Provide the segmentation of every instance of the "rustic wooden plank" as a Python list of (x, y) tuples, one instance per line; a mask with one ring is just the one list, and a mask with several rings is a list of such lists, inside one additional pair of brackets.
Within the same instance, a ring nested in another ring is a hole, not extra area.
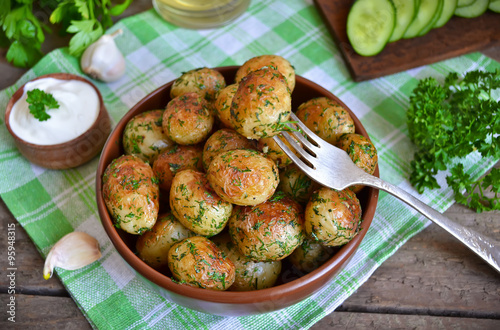
[(500, 320), (488, 319), (462, 318), (412, 315), (390, 314), (366, 313), (336, 312), (327, 316), (310, 328), (313, 329), (370, 329), (454, 329), (458, 330), (462, 329), (466, 330), (471, 329), (500, 329)]
[[(7, 208), (3, 200), (0, 200), (0, 233), (7, 235), (7, 225), (14, 223), (16, 226), (15, 245), (16, 253), (15, 257), (16, 275), (16, 293), (34, 294), (47, 295), (68, 296), (67, 291), (57, 277), (55, 276), (49, 280), (45, 280), (42, 275), (44, 260), (27, 234), (24, 229), (20, 226)], [(9, 285), (8, 280), (5, 276), (0, 276), (0, 292), (6, 292)], [(7, 242), (6, 237), (0, 238), (0, 251), (7, 251)], [(6, 266), (6, 259), (1, 261), (2, 266)]]
[(403, 39), (390, 43), (378, 54), (374, 56), (361, 56), (354, 51), (347, 36), (346, 29), (347, 16), (353, 1), (337, 0), (314, 0), (334, 40), (339, 48), (350, 71), (352, 78), (356, 81), (363, 81), (403, 71), (469, 53), (500, 45), (500, 15), (489, 11), (479, 17), (471, 18), (452, 17), (443, 27), (432, 30), (423, 36), (410, 39)]
[[(72, 299), (68, 297), (35, 296), (31, 295), (15, 295), (15, 314), (6, 314), (4, 310), (0, 319), (0, 329), (63, 329), (70, 330), (74, 329), (83, 330), (92, 328), (87, 320), (80, 311)], [(10, 301), (10, 296), (6, 294), (0, 294), (1, 305), (4, 306)], [(8, 320), (14, 315), (15, 324)]]

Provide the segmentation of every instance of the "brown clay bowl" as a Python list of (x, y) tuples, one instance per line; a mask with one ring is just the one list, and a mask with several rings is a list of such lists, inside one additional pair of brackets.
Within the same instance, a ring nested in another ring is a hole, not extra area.
[(81, 135), (67, 142), (50, 145), (39, 145), (25, 141), (13, 132), (9, 120), (12, 108), (17, 101), (22, 97), (24, 90), (24, 85), (15, 92), (9, 101), (6, 108), (5, 119), (6, 125), (9, 132), (13, 137), (16, 145), (21, 154), (31, 162), (48, 169), (63, 169), (74, 168), (87, 162), (96, 156), (102, 149), (111, 131), (111, 123), (109, 115), (105, 107), (99, 90), (89, 81), (79, 76), (67, 73), (52, 73), (35, 78), (32, 81), (44, 78), (54, 78), (64, 80), (78, 80), (89, 84), (97, 93), (99, 100), (100, 108), (97, 119), (91, 127)]
[[(347, 244), (340, 248), (334, 256), (317, 269), (308, 274), (302, 274), (285, 263), (279, 280), (279, 284), (271, 288), (254, 291), (243, 292), (215, 291), (192, 287), (176, 283), (169, 277), (157, 271), (146, 264), (134, 253), (136, 237), (114, 227), (113, 222), (106, 208), (102, 194), (102, 176), (106, 168), (112, 161), (123, 153), (121, 138), (127, 122), (136, 115), (145, 111), (164, 108), (170, 99), (169, 95), (172, 82), (169, 82), (148, 95), (134, 106), (120, 121), (110, 135), (101, 155), (97, 171), (96, 184), (96, 194), (98, 209), (104, 228), (116, 249), (123, 258), (150, 287), (168, 300), (188, 308), (207, 313), (225, 316), (238, 316), (259, 314), (279, 310), (300, 302), (330, 283), (335, 276), (347, 263), (353, 255), (364, 238), (373, 218), (378, 199), (378, 190), (365, 187), (359, 195), (363, 212), (362, 228), (356, 237)], [(295, 89), (292, 95), (292, 106), (295, 110), (298, 105), (314, 97), (325, 96), (335, 100), (348, 109), (339, 99), (322, 87), (302, 77), (297, 76)], [(216, 68), (225, 78), (228, 84), (232, 83), (238, 66)], [(358, 119), (353, 113), (349, 111), (356, 125), (356, 132), (365, 136), (369, 136)], [(378, 167), (374, 175), (379, 176)]]

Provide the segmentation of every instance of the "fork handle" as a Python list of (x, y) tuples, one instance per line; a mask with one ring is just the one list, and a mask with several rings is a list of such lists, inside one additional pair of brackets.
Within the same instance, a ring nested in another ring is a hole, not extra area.
[(436, 210), (421, 201), (402, 189), (371, 175), (366, 174), (362, 180), (364, 185), (374, 187), (387, 192), (397, 198), (405, 202), (426, 217), (451, 234), (479, 256), (500, 273), (500, 243), (493, 239), (484, 236), (471, 229), (465, 227), (451, 220)]

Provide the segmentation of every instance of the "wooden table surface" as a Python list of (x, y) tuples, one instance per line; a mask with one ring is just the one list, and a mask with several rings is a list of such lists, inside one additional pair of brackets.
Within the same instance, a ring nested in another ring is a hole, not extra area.
[[(401, 247), (398, 251), (379, 267), (369, 279), (333, 313), (327, 316), (311, 328), (315, 329), (335, 328), (376, 329), (412, 328), (417, 329), (500, 329), (500, 275), (442, 229), (432, 224)], [(67, 329), (89, 329), (89, 324), (56, 276), (47, 281), (42, 277), (43, 260), (32, 242), (2, 201), (0, 201), (0, 230), (5, 236), (0, 239), (2, 255), (0, 263), (0, 303), (1, 309), (0, 328), (26, 328)], [(445, 213), (449, 218), (484, 234), (500, 240), (500, 211), (477, 214), (464, 207), (455, 205)], [(7, 321), (6, 306), (9, 299), (9, 280), (6, 275), (7, 261), (7, 229), (9, 224), (16, 224), (16, 262), (18, 269), (16, 276), (16, 324)], [(10, 66), (5, 59), (6, 49), (0, 49), (0, 90), (12, 84), (26, 71)], [(132, 6), (121, 16), (127, 16), (151, 8), (151, 0), (134, 0)], [(45, 51), (66, 45), (68, 39), (50, 35), (44, 45)], [(500, 47), (483, 50), (484, 54), (500, 61)]]

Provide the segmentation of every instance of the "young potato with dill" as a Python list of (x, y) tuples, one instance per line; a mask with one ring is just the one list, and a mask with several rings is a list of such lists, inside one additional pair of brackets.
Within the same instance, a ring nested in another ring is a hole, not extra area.
[(323, 245), (330, 246), (340, 246), (347, 243), (358, 233), (362, 212), (360, 203), (354, 192), (348, 189), (340, 191), (324, 187), (314, 192), (305, 209), (305, 229), (309, 237)]
[(217, 234), (223, 230), (231, 214), (233, 208), (232, 204), (222, 199), (212, 190), (204, 173), (199, 172), (187, 169), (179, 172), (174, 177), (170, 191), (170, 205), (172, 213), (184, 226), (199, 235), (206, 236), (212, 236)]
[(235, 279), (235, 267), (231, 260), (223, 254), (221, 250), (212, 241), (205, 237), (199, 236), (193, 236), (173, 245), (168, 253), (168, 265), (175, 279), (181, 283), (197, 287), (214, 290), (227, 290), (233, 283)]
[(159, 188), (158, 183), (149, 164), (135, 156), (129, 155), (123, 155), (113, 161), (106, 169), (103, 176), (103, 193), (104, 201), (114, 221), (116, 227), (120, 228), (131, 234), (139, 235), (153, 227), (157, 220), (159, 209)]
[(170, 94), (171, 98), (174, 98), (187, 93), (196, 92), (200, 94), (206, 101), (211, 102), (215, 101), (220, 91), (226, 87), (226, 83), (221, 73), (213, 69), (204, 67), (202, 68), (194, 69), (184, 73), (178, 78), (174, 82), (171, 88)]
[(241, 254), (254, 261), (266, 261), (281, 260), (290, 255), (303, 241), (305, 237), (304, 226), (304, 220), (302, 208), (298, 203), (281, 193), (278, 193), (267, 201), (258, 205), (242, 207), (236, 207), (232, 214), (228, 224), (229, 232), (232, 242), (236, 245)]
[(348, 111), (335, 101), (325, 97), (320, 97), (312, 99), (301, 104), (298, 108), (296, 112), (297, 117), (310, 129), (320, 137), (331, 144), (335, 144), (341, 135), (345, 133), (354, 133), (355, 129), (354, 122)]
[(127, 124), (124, 131), (122, 141), (125, 153), (125, 154), (134, 155), (151, 164), (152, 164), (161, 151), (175, 144), (163, 133), (162, 120), (164, 110), (151, 110), (140, 114), (131, 119)]
[(238, 149), (224, 152), (216, 156), (211, 162), (207, 171), (207, 178), (215, 192), (222, 198), (231, 203), (238, 205), (256, 205), (264, 202), (270, 198), (276, 190), (279, 183), (279, 179), (278, 168), (274, 162), (257, 151), (246, 149)]
[(275, 136), (286, 127), (285, 125), (289, 120), (291, 112), (291, 92), (283, 76), (279, 71), (267, 68), (263, 68), (252, 72), (242, 79), (232, 100), (230, 112), (230, 123), (232, 128), (242, 135), (248, 138), (256, 139)]
[(214, 117), (210, 106), (206, 100), (201, 97), (199, 93), (191, 92), (179, 96), (173, 99), (168, 103), (164, 112), (162, 125), (165, 133), (172, 141), (182, 145), (193, 145), (204, 141), (211, 132), (214, 121)]

